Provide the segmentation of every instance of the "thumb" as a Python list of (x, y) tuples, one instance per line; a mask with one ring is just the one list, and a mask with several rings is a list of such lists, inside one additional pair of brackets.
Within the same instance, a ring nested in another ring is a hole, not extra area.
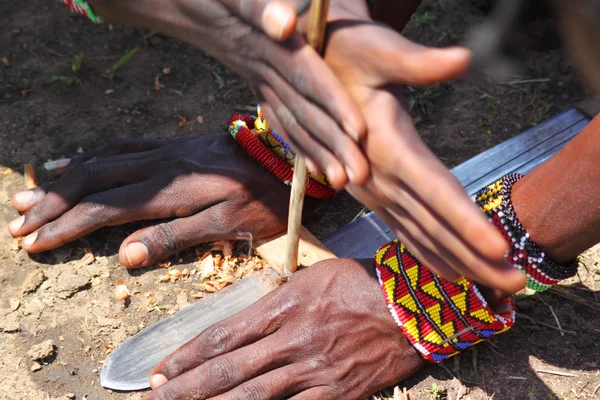
[(224, 5), (231, 11), (237, 15), (250, 22), (253, 26), (262, 30), (271, 38), (278, 41), (287, 40), (293, 33), (296, 27), (297, 19), (297, 14), (295, 8), (286, 0), (222, 0)]
[(468, 70), (471, 58), (471, 51), (464, 47), (430, 48), (413, 42), (399, 35), (395, 35), (377, 50), (377, 56), (382, 62), (378, 64), (383, 78), (389, 83), (395, 83), (421, 86), (425, 86), (455, 79), (465, 74)]

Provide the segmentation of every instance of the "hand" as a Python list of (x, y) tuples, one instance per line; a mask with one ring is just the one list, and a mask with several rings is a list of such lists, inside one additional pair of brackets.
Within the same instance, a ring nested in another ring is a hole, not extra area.
[[(285, 230), (290, 189), (243, 151), (227, 133), (168, 141), (148, 140), (129, 140), (112, 143), (98, 150), (75, 157), (64, 170), (65, 174), (54, 183), (15, 194), (11, 200), (16, 209), (25, 214), (11, 223), (8, 228), (14, 237), (27, 235), (20, 244), (27, 252), (36, 253), (54, 249), (100, 228), (136, 221), (173, 218), (170, 222), (164, 222), (139, 230), (124, 240), (119, 253), (121, 262), (128, 268), (149, 266), (194, 245), (204, 242), (237, 238), (239, 234), (249, 232), (255, 237), (264, 237)], [(88, 161), (93, 157), (105, 157), (96, 161)]]
[(434, 155), (420, 138), (404, 105), (400, 84), (427, 85), (452, 79), (464, 73), (468, 66), (470, 55), (465, 48), (431, 49), (412, 43), (390, 28), (370, 21), (365, 7), (356, 2), (335, 1), (332, 5), (330, 35), (325, 57), (328, 64), (337, 75), (358, 104), (366, 120), (368, 133), (361, 144), (371, 164), (371, 175), (366, 185), (348, 184), (347, 190), (379, 215), (399, 238), (429, 267), (444, 278), (452, 280), (462, 275), (491, 287), (513, 292), (523, 287), (525, 279), (521, 273), (503, 261), (507, 244), (502, 236), (488, 221), (468, 197), (457, 180)]
[[(326, 172), (329, 182), (341, 189), (348, 180), (363, 184), (368, 176), (368, 164), (357, 143), (364, 132), (364, 122), (358, 109), (339, 81), (316, 52), (308, 46), (300, 34), (294, 32), (295, 12), (287, 3), (264, 0), (132, 0), (124, 2), (101, 0), (91, 3), (99, 14), (105, 18), (153, 29), (186, 41), (202, 49), (245, 78), (253, 88), (258, 89), (267, 119), (278, 126), (279, 132), (295, 139), (295, 143), (302, 143), (300, 149), (311, 161), (311, 168)], [(288, 39), (285, 43), (275, 42), (254, 27), (260, 26), (275, 27), (268, 22), (282, 18), (285, 34)], [(267, 17), (275, 10), (274, 17)]]
[(153, 371), (150, 382), (154, 390), (148, 397), (153, 400), (198, 399), (269, 399), (290, 398), (294, 400), (307, 399), (359, 399), (408, 377), (424, 365), (424, 361), (397, 326), (386, 305), (383, 295), (375, 277), (372, 260), (359, 261), (335, 259), (318, 263), (293, 275), (290, 281), (244, 311), (206, 330), (161, 362)]

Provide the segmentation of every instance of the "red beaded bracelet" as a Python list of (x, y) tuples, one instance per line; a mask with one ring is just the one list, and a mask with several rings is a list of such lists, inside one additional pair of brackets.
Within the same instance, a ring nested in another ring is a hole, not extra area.
[[(266, 169), (276, 176), (287, 185), (291, 185), (293, 177), (293, 170), (288, 163), (277, 156), (251, 132), (255, 119), (249, 115), (244, 115), (236, 113), (230, 119), (228, 123), (230, 133), (240, 145), (243, 148)], [(337, 192), (333, 189), (322, 185), (311, 178), (308, 178), (306, 189), (306, 195), (318, 199), (328, 199), (334, 197)]]

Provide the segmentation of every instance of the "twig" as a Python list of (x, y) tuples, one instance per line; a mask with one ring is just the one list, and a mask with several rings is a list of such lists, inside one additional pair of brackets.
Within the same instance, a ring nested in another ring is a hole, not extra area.
[(541, 83), (548, 82), (551, 80), (548, 78), (541, 78), (539, 79), (529, 79), (517, 80), (506, 83), (508, 85), (514, 85), (532, 83)]
[(552, 329), (558, 330), (558, 331), (575, 335), (577, 335), (577, 332), (568, 330), (565, 330), (536, 320), (524, 314), (517, 313), (517, 317), (522, 317), (529, 320), (534, 323), (542, 325)]
[(536, 372), (549, 374), (567, 377), (576, 377), (576, 375), (568, 373), (558, 371), (546, 370), (540, 369), (536, 369)]
[(562, 331), (562, 327), (556, 313), (555, 312), (552, 306), (545, 301), (540, 297), (537, 297), (537, 299), (547, 305), (551, 312), (553, 316), (560, 331), (561, 336), (565, 336), (564, 332)]
[(507, 376), (507, 379), (520, 380), (527, 380), (527, 378), (526, 377), (516, 376)]

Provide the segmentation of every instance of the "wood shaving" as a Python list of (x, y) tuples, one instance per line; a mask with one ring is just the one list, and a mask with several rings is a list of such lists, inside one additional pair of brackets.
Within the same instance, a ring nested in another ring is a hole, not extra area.
[(117, 284), (115, 290), (115, 298), (118, 300), (125, 300), (130, 297), (130, 295), (129, 291), (124, 283), (123, 279), (118, 279)]
[(24, 171), (25, 185), (27, 189), (32, 189), (38, 186), (38, 179), (34, 168), (33, 165), (29, 164), (24, 164)]
[(159, 90), (163, 89), (167, 87), (161, 83), (160, 80), (161, 75), (160, 74), (156, 76), (155, 81), (155, 90), (157, 91), (161, 91)]
[(77, 266), (81, 266), (88, 265), (94, 262), (95, 260), (95, 256), (91, 248), (86, 248), (84, 250), (85, 252), (84, 256), (77, 262)]

